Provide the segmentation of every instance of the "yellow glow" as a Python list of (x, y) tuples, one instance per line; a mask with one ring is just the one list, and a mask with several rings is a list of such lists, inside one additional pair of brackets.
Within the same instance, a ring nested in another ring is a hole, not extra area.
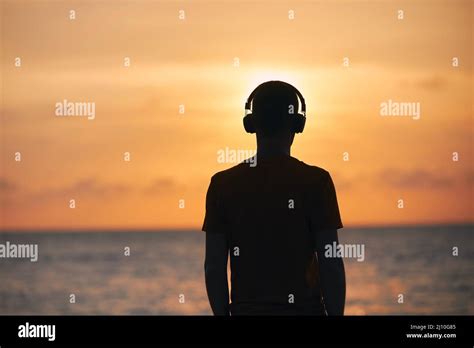
[[(296, 137), (291, 154), (307, 163), (327, 169), (333, 175), (344, 225), (402, 224), (464, 222), (473, 220), (472, 183), (472, 2), (443, 0), (429, 5), (407, 2), (403, 4), (408, 16), (403, 22), (397, 20), (392, 2), (295, 2), (296, 20), (288, 21), (286, 3), (255, 2), (250, 16), (247, 6), (209, 1), (186, 4), (187, 20), (178, 21), (176, 1), (163, 1), (83, 2), (78, 7), (79, 18), (71, 23), (62, 2), (2, 1), (3, 53), (2, 60), (1, 160), (0, 191), (2, 210), (0, 228), (77, 227), (159, 228), (200, 227), (204, 213), (204, 199), (211, 175), (234, 165), (216, 163), (216, 151), (225, 147), (255, 149), (255, 136), (244, 133), (242, 122), (246, 97), (262, 82), (279, 79), (295, 86), (305, 97), (308, 114), (305, 132)], [(96, 102), (97, 115), (94, 120), (54, 118), (54, 103), (63, 100)], [(384, 118), (379, 115), (380, 102), (388, 99), (421, 103), (422, 119)], [(396, 209), (396, 199), (406, 198), (406, 209)], [(70, 211), (66, 202), (75, 197), (78, 208)], [(455, 53), (462, 65), (454, 69), (450, 61)], [(123, 163), (123, 152), (131, 152), (131, 163)], [(131, 57), (131, 67), (123, 68), (123, 57)], [(23, 66), (17, 69), (12, 63), (20, 55)], [(13, 161), (16, 151), (22, 152), (22, 163)], [(186, 199), (186, 209), (178, 209), (178, 199)], [(452, 162), (451, 155), (456, 150), (461, 161)], [(185, 115), (178, 114), (178, 105), (185, 104)], [(344, 151), (350, 153), (350, 162), (342, 161)], [(343, 56), (351, 59), (348, 67), (342, 66)], [(240, 67), (233, 66), (235, 56), (239, 58)], [(378, 14), (366, 20), (368, 12)], [(394, 173), (390, 182), (386, 173)]]

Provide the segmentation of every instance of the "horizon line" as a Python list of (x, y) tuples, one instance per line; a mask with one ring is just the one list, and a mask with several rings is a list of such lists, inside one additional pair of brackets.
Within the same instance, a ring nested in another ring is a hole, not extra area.
[[(48, 232), (52, 233), (83, 232), (163, 232), (189, 232), (194, 231), (199, 232), (203, 232), (200, 227), (191, 226), (189, 227), (120, 227), (107, 227), (103, 228), (97, 227), (53, 227), (49, 228), (45, 227), (37, 228), (0, 228), (0, 233), (19, 232), (31, 232), (35, 233)], [(431, 227), (474, 226), (474, 221), (467, 221), (465, 222), (454, 222), (432, 223), (423, 223), (415, 224), (411, 223), (403, 224), (361, 224), (347, 225), (337, 230), (352, 229), (377, 229), (400, 228), (414, 228), (419, 227), (424, 228)]]

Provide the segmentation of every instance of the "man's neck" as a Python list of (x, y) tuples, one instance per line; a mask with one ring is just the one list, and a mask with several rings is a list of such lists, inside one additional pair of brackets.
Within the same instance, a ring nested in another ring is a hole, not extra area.
[(261, 137), (258, 133), (256, 138), (257, 142), (257, 156), (260, 158), (285, 157), (291, 157), (291, 146), (293, 141), (293, 137), (289, 134), (285, 135), (285, 134), (273, 137)]
[(260, 158), (284, 157), (289, 157), (290, 155), (290, 148), (277, 148), (268, 146), (264, 146), (258, 145), (257, 148), (257, 157)]

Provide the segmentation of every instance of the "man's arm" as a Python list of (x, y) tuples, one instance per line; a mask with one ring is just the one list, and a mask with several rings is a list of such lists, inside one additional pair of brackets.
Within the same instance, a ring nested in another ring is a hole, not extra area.
[(325, 229), (323, 230), (319, 230), (316, 234), (316, 251), (318, 259), (320, 279), (324, 302), (328, 315), (343, 315), (344, 313), (346, 287), (345, 282), (345, 272), (342, 258), (332, 257), (325, 257), (325, 246), (329, 244), (332, 248), (334, 241), (338, 246), (338, 238), (337, 229)]
[(223, 233), (206, 233), (206, 247), (205, 262), (204, 266), (205, 270), (205, 279), (207, 292), (210, 304), (214, 315), (229, 315), (229, 294), (227, 274), (228, 250), (228, 245), (226, 235)]

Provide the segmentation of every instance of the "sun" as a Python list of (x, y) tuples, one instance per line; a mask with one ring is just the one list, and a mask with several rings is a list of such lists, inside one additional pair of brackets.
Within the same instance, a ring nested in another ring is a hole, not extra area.
[(259, 85), (264, 82), (273, 80), (277, 80), (289, 83), (297, 88), (300, 84), (301, 80), (296, 72), (287, 70), (269, 69), (271, 70), (262, 70), (254, 71), (250, 72), (247, 80), (248, 86), (248, 90), (251, 91)]

